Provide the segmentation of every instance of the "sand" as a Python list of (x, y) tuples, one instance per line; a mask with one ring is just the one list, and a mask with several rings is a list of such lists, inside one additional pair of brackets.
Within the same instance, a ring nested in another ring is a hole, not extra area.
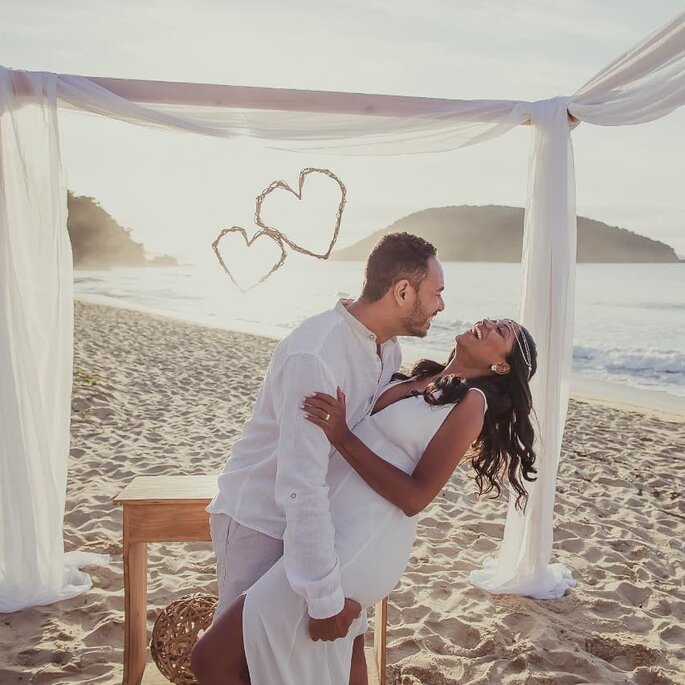
[[(685, 423), (682, 418), (573, 400), (563, 446), (556, 508), (555, 557), (572, 568), (580, 585), (563, 598), (545, 602), (510, 596), (493, 597), (469, 585), (468, 575), (501, 540), (505, 501), (476, 500), (466, 467), (460, 468), (438, 498), (421, 516), (418, 537), (408, 569), (390, 599), (388, 682), (396, 685), (631, 683), (654, 685), (685, 682), (685, 507), (682, 496), (685, 446)], [(123, 581), (121, 552), (122, 516), (111, 501), (135, 475), (210, 474), (220, 471), (248, 415), (275, 341), (110, 307), (77, 302), (71, 455), (65, 521), (65, 548), (111, 553), (111, 564), (91, 569), (94, 586), (88, 594), (61, 603), (0, 616), (0, 683), (121, 683), (123, 654)], [(149, 620), (173, 599), (193, 591), (216, 591), (213, 555), (209, 543), (150, 545)]]

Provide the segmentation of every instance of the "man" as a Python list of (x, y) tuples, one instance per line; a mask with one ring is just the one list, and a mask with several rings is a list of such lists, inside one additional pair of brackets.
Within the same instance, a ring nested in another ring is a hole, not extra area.
[[(443, 274), (433, 246), (424, 239), (405, 233), (384, 235), (374, 248), (367, 261), (363, 292), (357, 301), (338, 303), (334, 309), (306, 320), (276, 347), (253, 411), (219, 480), (219, 493), (208, 508), (217, 563), (219, 596), (215, 620), (283, 556), (286, 574), (292, 589), (306, 600), (309, 617), (309, 631), (313, 640), (333, 640), (346, 635), (362, 609), (357, 602), (343, 596), (326, 483), (331, 447), (323, 432), (305, 421), (300, 405), (305, 395), (318, 391), (334, 394), (339, 386), (346, 394), (349, 425), (353, 426), (370, 413), (379, 394), (400, 366), (401, 357), (396, 335), (425, 337), (436, 314), (443, 310)], [(193, 657), (193, 667), (200, 682), (221, 681), (222, 658), (209, 639), (199, 642)], [(350, 683), (366, 683), (362, 619), (354, 646)]]

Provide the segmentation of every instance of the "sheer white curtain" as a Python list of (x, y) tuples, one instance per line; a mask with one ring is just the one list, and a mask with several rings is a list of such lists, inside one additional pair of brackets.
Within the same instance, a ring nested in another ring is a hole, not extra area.
[(567, 116), (569, 98), (560, 97), (532, 104), (531, 116), (533, 128), (530, 152), (529, 176), (524, 228), (522, 292), (519, 319), (533, 335), (538, 349), (538, 369), (530, 384), (537, 421), (536, 442), (538, 477), (534, 483), (526, 485), (530, 497), (525, 514), (518, 513), (511, 497), (502, 545), (497, 559), (487, 559), (483, 569), (470, 574), (473, 583), (492, 592), (521, 594), (542, 599), (562, 596), (566, 589), (575, 585), (569, 569), (560, 564), (549, 564), (553, 539), (553, 512), (557, 469), (569, 397), (569, 384), (572, 358), (576, 243), (575, 183), (572, 146)]
[(569, 110), (572, 114), (586, 122), (605, 126), (639, 124), (663, 117), (682, 105), (685, 97), (685, 11), (621, 56), (593, 77), (576, 92), (571, 99)]
[[(262, 140), (267, 147), (289, 150), (319, 150), (342, 154), (375, 155), (441, 152), (489, 140), (526, 121), (529, 114), (526, 102), (489, 100), (469, 101), (443, 101), (432, 110), (419, 115), (397, 117), (365, 114), (340, 114), (319, 112), (248, 109), (180, 104), (140, 104), (122, 98), (83, 77), (60, 75), (58, 85), (58, 95), (61, 107), (92, 112), (132, 123), (165, 128), (173, 128), (229, 138), (248, 136)], [(174, 84), (169, 84), (172, 93)]]
[(79, 564), (101, 560), (98, 556), (79, 553), (63, 554), (62, 518), (64, 513), (69, 438), (73, 335), (72, 254), (66, 227), (66, 191), (61, 169), (56, 104), (57, 77), (49, 74), (31, 78), (33, 96), (26, 106), (14, 109), (11, 73), (0, 72), (0, 613), (74, 596), (90, 587), (90, 578), (78, 570)]
[[(530, 119), (532, 126), (530, 173), (525, 222), (521, 319), (538, 341), (541, 363), (533, 383), (534, 401), (539, 418), (539, 475), (524, 516), (509, 508), (501, 552), (471, 577), (476, 584), (493, 592), (510, 592), (543, 598), (559, 596), (574, 583), (567, 568), (550, 563), (555, 480), (567, 404), (572, 345), (576, 221), (573, 165), (567, 110), (582, 120), (605, 125), (632, 124), (659, 118), (685, 103), (685, 12), (601, 72), (570, 98), (554, 98), (533, 103), (514, 101), (457, 101), (440, 103), (435, 110), (412, 116), (378, 116), (141, 103), (125, 99), (82, 77), (0, 69), (0, 165), (3, 181), (0, 191), (0, 283), (2, 300), (0, 318), (0, 612), (57, 600), (88, 588), (88, 579), (74, 570), (72, 557), (62, 556), (61, 533), (68, 449), (72, 335), (72, 275), (65, 216), (66, 191), (60, 169), (56, 107), (72, 108), (143, 125), (225, 137), (253, 136), (273, 147), (295, 150), (327, 150), (339, 154), (401, 154), (450, 150), (491, 139)], [(167, 84), (171, 92), (182, 84)]]
[(570, 373), (572, 361), (576, 240), (575, 180), (572, 145), (564, 114), (565, 109), (582, 121), (603, 125), (621, 125), (642, 123), (663, 117), (685, 103), (685, 13), (682, 13), (627, 52), (591, 79), (570, 98), (556, 98), (532, 104), (532, 133), (524, 230), (523, 275), (520, 321), (530, 330), (538, 345), (540, 367), (531, 385), (539, 426), (537, 435), (538, 479), (531, 487), (529, 506), (524, 516), (517, 512), (510, 499), (503, 540), (498, 556), (486, 560), (483, 569), (471, 573), (471, 582), (493, 593), (516, 593), (542, 599), (558, 597), (576, 584), (566, 566), (548, 563), (552, 553), (555, 488), (562, 436), (568, 406)]

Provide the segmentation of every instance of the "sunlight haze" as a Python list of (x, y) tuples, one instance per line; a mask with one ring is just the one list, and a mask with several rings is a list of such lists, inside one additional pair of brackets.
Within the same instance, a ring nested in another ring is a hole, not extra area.
[[(607, 64), (683, 8), (680, 2), (664, 0), (657, 2), (446, 2), (226, 2), (49, 2), (0, 0), (2, 53), (0, 63), (10, 67), (86, 75), (455, 98), (536, 99), (572, 93)], [(525, 205), (529, 129), (524, 126), (488, 143), (447, 153), (392, 157), (348, 157), (272, 151), (255, 141), (211, 139), (196, 135), (160, 132), (82, 114), (61, 113), (63, 161), (71, 191), (94, 197), (153, 254), (169, 253), (194, 262), (212, 259), (210, 243), (222, 227), (238, 224), (251, 228), (255, 196), (273, 180), (281, 178), (295, 185), (300, 168), (316, 165), (331, 168), (347, 185), (349, 198), (338, 245), (345, 246), (409, 213), (430, 207), (465, 204)], [(619, 226), (671, 244), (682, 257), (685, 253), (682, 160), (685, 156), (685, 112), (679, 111), (652, 124), (611, 128), (582, 124), (574, 133), (578, 214)]]

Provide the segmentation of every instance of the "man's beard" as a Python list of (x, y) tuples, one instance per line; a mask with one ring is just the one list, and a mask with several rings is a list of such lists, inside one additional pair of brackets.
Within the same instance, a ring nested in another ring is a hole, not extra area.
[(415, 337), (426, 337), (428, 330), (426, 326), (427, 321), (432, 318), (432, 314), (428, 313), (418, 300), (416, 301), (412, 310), (403, 321), (403, 323), (405, 330), (405, 335)]

